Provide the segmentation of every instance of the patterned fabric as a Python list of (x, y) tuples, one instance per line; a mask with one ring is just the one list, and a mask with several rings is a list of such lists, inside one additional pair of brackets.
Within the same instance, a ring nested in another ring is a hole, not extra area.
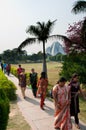
[(57, 85), (53, 87), (53, 95), (55, 106), (55, 116), (54, 114), (55, 118), (54, 127), (55, 129), (60, 128), (60, 130), (71, 130), (72, 127), (70, 115), (70, 106), (69, 102), (70, 98), (70, 86), (67, 86), (61, 87), (58, 85)]
[(26, 74), (20, 74), (20, 86), (22, 87), (26, 87)]
[(43, 108), (44, 103), (46, 95), (47, 85), (48, 87), (48, 80), (43, 78), (39, 79), (37, 86), (38, 84), (38, 88), (37, 95), (40, 94), (41, 96), (40, 107)]
[(43, 95), (46, 95), (46, 91), (48, 84), (48, 80), (46, 79), (41, 78), (43, 79), (39, 79), (37, 84), (38, 90), (37, 89), (37, 94), (39, 94), (43, 93)]

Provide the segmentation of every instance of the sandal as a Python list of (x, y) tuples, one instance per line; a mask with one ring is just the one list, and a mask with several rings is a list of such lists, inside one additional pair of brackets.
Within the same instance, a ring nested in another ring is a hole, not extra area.
[(80, 129), (80, 126), (77, 124), (74, 126), (78, 129)]

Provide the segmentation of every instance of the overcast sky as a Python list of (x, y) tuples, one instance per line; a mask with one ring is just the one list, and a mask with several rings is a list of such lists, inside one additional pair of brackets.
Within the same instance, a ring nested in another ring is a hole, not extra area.
[[(71, 12), (72, 7), (76, 0), (0, 0), (0, 53), (1, 53), (5, 50), (9, 49), (12, 50), (13, 48), (17, 48), (20, 44), (23, 41), (30, 35), (26, 33), (26, 30), (29, 25), (36, 25), (37, 21), (44, 22), (42, 21), (46, 22), (50, 19), (52, 21), (56, 19), (57, 19), (56, 23), (53, 29), (52, 34), (61, 34), (66, 35), (66, 31), (68, 28), (68, 24), (72, 24), (77, 21), (82, 20), (85, 15), (86, 14), (80, 13), (82, 14), (75, 15), (72, 13)], [(41, 48), (42, 50), (42, 44), (32, 44), (34, 45), (29, 45), (23, 49), (25, 50), (30, 54), (38, 52)], [(46, 47), (50, 45), (51, 43), (52, 42), (48, 42), (46, 45)], [(53, 43), (55, 41), (54, 39)]]

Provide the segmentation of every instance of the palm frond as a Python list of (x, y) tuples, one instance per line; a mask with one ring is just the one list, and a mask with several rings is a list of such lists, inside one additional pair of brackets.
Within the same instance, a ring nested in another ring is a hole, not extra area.
[(55, 22), (58, 20), (55, 20), (52, 22), (49, 20), (46, 25), (46, 30), (48, 35), (50, 35), (51, 31), (52, 31), (53, 27), (55, 24)]
[(38, 26), (36, 26), (40, 29), (38, 30), (43, 30), (45, 27), (45, 23), (43, 21), (42, 23), (38, 22), (37, 23)]
[(64, 41), (66, 41), (71, 44), (73, 43), (67, 36), (61, 35), (53, 35), (49, 36), (49, 39), (53, 39), (51, 38), (58, 39)]
[(82, 12), (86, 12), (86, 1), (82, 0), (77, 0), (79, 1), (76, 1), (73, 7), (72, 12), (76, 14)]
[(37, 39), (35, 38), (28, 38), (25, 40), (19, 45), (18, 50), (20, 50), (29, 44), (31, 44), (35, 43)]
[(27, 30), (26, 32), (28, 33), (28, 32), (32, 35), (38, 36), (40, 32), (39, 33), (39, 28), (37, 26), (31, 25)]

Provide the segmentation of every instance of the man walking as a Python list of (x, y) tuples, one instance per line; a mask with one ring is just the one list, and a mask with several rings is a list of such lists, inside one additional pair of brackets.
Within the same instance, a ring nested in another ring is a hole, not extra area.
[(37, 87), (37, 74), (34, 69), (34, 68), (31, 69), (30, 78), (30, 83), (32, 87), (32, 91), (35, 98), (36, 97)]

